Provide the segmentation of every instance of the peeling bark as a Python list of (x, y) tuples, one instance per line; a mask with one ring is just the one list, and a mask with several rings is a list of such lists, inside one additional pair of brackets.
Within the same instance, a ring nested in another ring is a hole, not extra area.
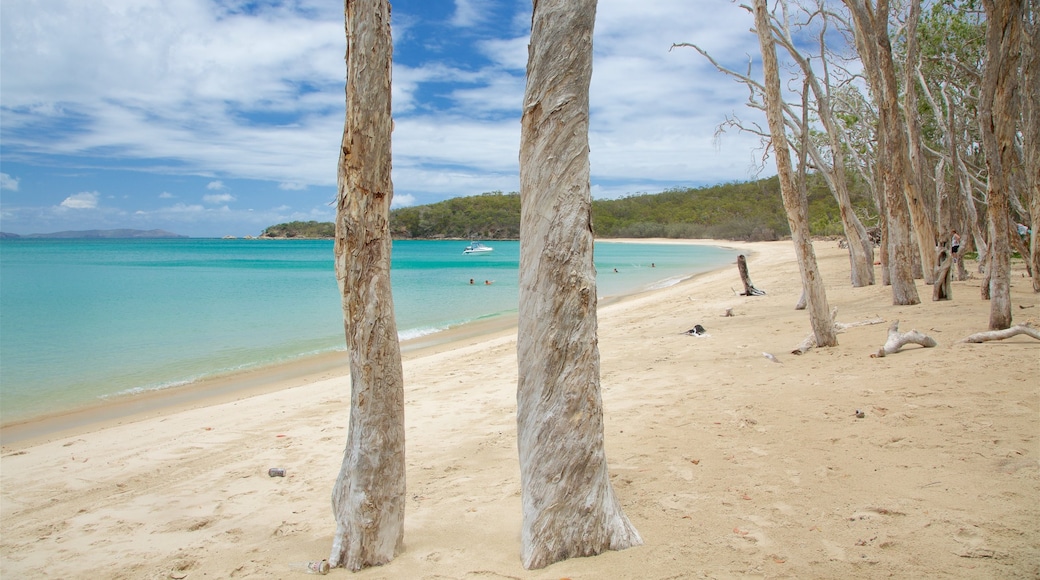
[(541, 568), (560, 560), (627, 548), (643, 542), (623, 511), (610, 482), (605, 455), (596, 314), (597, 297), (593, 252), (588, 136), (589, 92), (595, 0), (538, 0), (534, 6), (522, 125), (520, 160), (521, 207), (517, 417), (523, 515), (521, 535), (521, 562), (526, 569)]
[(351, 380), (351, 405), (346, 447), (331, 499), (337, 526), (329, 559), (330, 566), (357, 570), (390, 562), (402, 548), (405, 504), (405, 451), (403, 373), (390, 284), (391, 239), (389, 232), (389, 209), (392, 195), (391, 154), (390, 64), (392, 52), (389, 4), (384, 0), (346, 0), (345, 9), (347, 48), (346, 118), (338, 167), (338, 197), (334, 253), (337, 279), (341, 295)]
[(755, 27), (759, 38), (763, 61), (766, 113), (774, 151), (785, 211), (791, 231), (801, 276), (802, 286), (807, 295), (810, 323), (816, 336), (817, 344), (821, 346), (837, 346), (837, 341), (832, 322), (828, 316), (829, 310), (825, 289), (819, 271), (809, 229), (807, 200), (804, 189), (796, 186), (791, 163), (791, 155), (786, 135), (782, 109), (778, 61), (767, 6), (765, 0), (755, 0), (753, 4), (755, 17)]

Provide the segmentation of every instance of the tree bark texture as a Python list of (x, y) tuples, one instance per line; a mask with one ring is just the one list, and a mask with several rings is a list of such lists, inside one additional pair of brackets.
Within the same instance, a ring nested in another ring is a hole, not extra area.
[(642, 544), (641, 538), (624, 513), (610, 483), (605, 456), (596, 313), (597, 297), (593, 252), (588, 134), (593, 27), (597, 0), (541, 0), (534, 3), (522, 127), (520, 158), (521, 209), (517, 419), (522, 495), (521, 557), (524, 568), (537, 569), (567, 558), (586, 556)]
[[(913, 251), (909, 200), (916, 199), (917, 193), (907, 191), (913, 184), (908, 173), (907, 141), (899, 110), (898, 89), (887, 26), (888, 0), (879, 0), (873, 11), (868, 4), (871, 0), (843, 0), (853, 16), (857, 46), (879, 114), (878, 153), (881, 157), (880, 170), (884, 191), (888, 242), (887, 254), (890, 283), (892, 287), (894, 305), (911, 305), (921, 303), (913, 278)], [(918, 234), (918, 252), (921, 245), (922, 235), (929, 238), (928, 255), (933, 255), (934, 225), (921, 224), (925, 231)]]
[(837, 346), (837, 341), (822, 279), (819, 272), (809, 230), (807, 200), (804, 189), (796, 186), (783, 116), (778, 63), (766, 0), (755, 0), (753, 4), (756, 30), (762, 50), (766, 113), (774, 151), (783, 201), (792, 235), (802, 281), (803, 290), (807, 293), (810, 321), (818, 346)]
[(987, 198), (987, 215), (991, 237), (988, 269), (990, 297), (990, 331), (1011, 327), (1009, 221), (1009, 190), (1015, 182), (1011, 174), (1020, 168), (1015, 148), (1018, 114), (1016, 99), (1019, 78), (1018, 69), (1023, 0), (983, 0), (987, 16), (986, 36), (987, 58), (984, 70), (979, 112), (982, 138), (988, 173)]
[(391, 240), (388, 223), (392, 193), (391, 170), (391, 57), (390, 6), (386, 0), (345, 0), (347, 50), (346, 117), (338, 168), (338, 195), (335, 248), (336, 272), (342, 299), (346, 340), (349, 352), (351, 385), (351, 406), (346, 447), (340, 471), (333, 490), (332, 501), (337, 527), (328, 563), (355, 570), (390, 562), (402, 547), (405, 504), (405, 449), (403, 373), (390, 284)]
[(1032, 287), (1034, 292), (1040, 292), (1040, 0), (1028, 0), (1023, 15), (1022, 86), (1019, 91), (1022, 99), (1023, 109), (1022, 113), (1023, 123), (1022, 134), (1024, 163), (1028, 192), (1031, 233), (1029, 239), (1030, 254), (1028, 258), (1032, 265)]

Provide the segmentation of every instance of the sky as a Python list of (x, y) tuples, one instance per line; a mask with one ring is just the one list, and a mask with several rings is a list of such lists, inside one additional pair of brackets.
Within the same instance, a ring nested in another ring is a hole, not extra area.
[[(294, 220), (334, 221), (337, 157), (344, 123), (345, 39), (342, 2), (307, 0), (4, 0), (0, 13), (0, 231), (21, 234), (112, 228), (160, 229), (195, 237), (259, 235), (267, 226)], [(759, 50), (751, 15), (729, 0), (599, 0), (596, 18), (589, 134), (592, 196), (600, 199), (759, 178), (776, 172), (763, 169), (759, 137), (731, 130), (716, 136), (716, 128), (729, 117), (758, 118), (746, 105), (747, 89), (717, 71), (692, 48), (671, 48), (673, 43), (697, 43), (727, 66), (743, 71)], [(531, 14), (531, 0), (400, 0), (391, 3), (394, 52), (392, 87), (394, 208), (495, 191), (518, 192), (520, 123)]]

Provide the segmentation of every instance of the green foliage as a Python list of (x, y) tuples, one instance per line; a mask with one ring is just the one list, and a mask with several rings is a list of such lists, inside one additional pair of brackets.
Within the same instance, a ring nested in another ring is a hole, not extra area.
[(455, 198), (432, 204), (394, 209), (390, 213), (391, 234), (396, 238), (412, 238), (519, 239), (520, 198), (517, 192), (505, 194), (500, 191), (494, 191), (475, 196)]
[[(706, 238), (752, 240), (773, 240), (790, 234), (776, 177), (753, 182), (732, 183), (700, 188), (675, 188), (656, 194), (639, 194), (612, 200), (593, 200), (592, 205), (593, 228), (597, 237), (670, 238)], [(391, 212), (391, 230), (394, 238), (425, 238), (517, 239), (519, 235), (520, 202), (518, 193), (489, 192), (479, 196), (456, 198), (428, 205), (396, 209)], [(841, 235), (843, 230), (837, 205), (822, 178), (810, 174), (807, 187), (811, 231), (816, 235)], [(867, 211), (873, 209), (868, 194), (854, 184), (852, 195), (858, 210)]]
[(330, 222), (325, 222), (309, 221), (307, 222), (296, 221), (272, 226), (265, 229), (261, 236), (267, 238), (333, 238), (335, 231), (334, 223)]

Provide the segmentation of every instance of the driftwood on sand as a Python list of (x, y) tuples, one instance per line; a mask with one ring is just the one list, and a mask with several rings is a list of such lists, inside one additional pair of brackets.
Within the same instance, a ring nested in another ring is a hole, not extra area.
[(872, 355), (872, 358), (878, 358), (898, 352), (902, 347), (908, 344), (918, 344), (926, 348), (936, 347), (937, 343), (934, 339), (916, 330), (912, 330), (901, 334), (898, 329), (899, 320), (895, 320), (889, 328), (887, 341), (877, 353)]
[(972, 334), (958, 341), (958, 343), (979, 343), (996, 340), (1003, 340), (1020, 334), (1024, 334), (1040, 341), (1040, 331), (1027, 324), (1020, 324), (1006, 329), (980, 332)]
[(747, 264), (745, 256), (742, 253), (737, 259), (738, 270), (745, 290), (741, 295), (746, 296), (755, 296), (766, 295), (765, 291), (756, 288), (750, 280)]
[[(848, 323), (840, 323), (836, 321), (837, 307), (831, 309), (831, 319), (833, 323), (835, 334), (840, 333), (849, 328), (869, 325), (880, 324), (885, 321), (880, 317), (872, 319)], [(815, 333), (810, 332), (808, 336), (790, 352), (795, 355), (801, 355), (818, 345), (816, 339)]]

